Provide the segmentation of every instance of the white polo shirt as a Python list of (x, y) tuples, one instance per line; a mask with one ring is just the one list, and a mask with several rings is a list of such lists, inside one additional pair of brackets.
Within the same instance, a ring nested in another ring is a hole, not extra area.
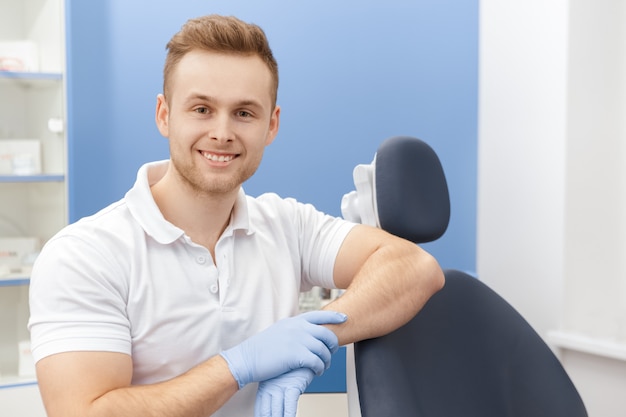
[[(199, 363), (240, 342), (282, 318), (298, 313), (298, 295), (312, 286), (334, 288), (332, 272), (339, 247), (354, 224), (321, 213), (311, 206), (268, 193), (254, 199), (240, 191), (230, 222), (216, 246), (214, 261), (207, 249), (191, 241), (182, 230), (165, 220), (154, 201), (149, 188), (165, 174), (168, 161), (145, 164), (139, 171), (136, 182), (123, 199), (86, 218), (66, 227), (46, 243), (33, 268), (30, 290), (30, 322), (32, 350), (35, 361), (52, 354), (69, 351), (111, 351), (133, 355), (133, 384), (149, 384), (178, 376)], [(252, 384), (239, 392), (216, 416), (251, 416), (256, 386)]]

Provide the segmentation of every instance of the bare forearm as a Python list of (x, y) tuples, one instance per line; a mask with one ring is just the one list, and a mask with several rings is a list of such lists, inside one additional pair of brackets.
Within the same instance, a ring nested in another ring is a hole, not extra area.
[[(214, 363), (204, 363), (191, 370), (179, 377), (158, 384), (133, 386), (112, 391), (93, 402), (93, 417), (116, 415), (116, 417), (130, 416), (163, 417), (205, 417), (211, 415), (225, 404), (237, 390), (237, 385), (227, 369), (223, 370)], [(211, 361), (217, 361), (216, 357)]]
[[(38, 365), (38, 376), (40, 380), (40, 389), (49, 417), (134, 417), (138, 416), (155, 417), (208, 417), (224, 405), (239, 388), (223, 359), (218, 356), (199, 365), (181, 376), (156, 384), (130, 386), (131, 367), (125, 355), (114, 355), (99, 352), (97, 358), (88, 352), (71, 352), (44, 358)], [(96, 365), (98, 362), (108, 365)]]
[(326, 309), (343, 312), (349, 317), (346, 323), (331, 327), (338, 337), (341, 345), (386, 334), (403, 325), (418, 313), (431, 296), (442, 288), (444, 280), (442, 271), (435, 259), (417, 246), (410, 242), (402, 241), (378, 249), (369, 257), (355, 276), (347, 290), (341, 297), (326, 306)]

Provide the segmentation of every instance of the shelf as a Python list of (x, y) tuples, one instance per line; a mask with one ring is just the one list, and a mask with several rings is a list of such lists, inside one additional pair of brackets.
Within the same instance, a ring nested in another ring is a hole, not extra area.
[(22, 72), (4, 71), (0, 71), (0, 81), (9, 81), (13, 82), (17, 81), (21, 84), (28, 86), (32, 86), (53, 83), (57, 83), (63, 80), (63, 74), (59, 73)]
[[(15, 159), (15, 155), (27, 154), (35, 155), (34, 151), (23, 151), (18, 147), (3, 147), (4, 157), (0, 174), (0, 238), (34, 238), (36, 249), (68, 223), (68, 167), (67, 94), (65, 19), (67, 0), (0, 0), (0, 40), (3, 44), (3, 58), (14, 58), (19, 65), (3, 69), (30, 69), (34, 71), (0, 71), (0, 140), (39, 140), (39, 163), (31, 165), (37, 169), (25, 170), (27, 157)], [(21, 362), (29, 359), (22, 342), (29, 340), (28, 323), (30, 315), (29, 300), (31, 261), (38, 251), (18, 244), (7, 249), (17, 251), (22, 266), (15, 266), (9, 251), (9, 261), (0, 266), (0, 416), (46, 416), (31, 363)], [(14, 175), (22, 173), (33, 175)]]
[(42, 174), (40, 175), (0, 175), (0, 183), (30, 183), (53, 182), (62, 182), (65, 180), (65, 176), (62, 174)]
[(30, 281), (30, 278), (26, 277), (16, 276), (10, 276), (6, 277), (0, 277), (0, 287), (4, 287), (21, 286), (29, 285)]
[(30, 377), (8, 376), (0, 377), (0, 390), (13, 388), (25, 386), (37, 385), (36, 377), (32, 376)]

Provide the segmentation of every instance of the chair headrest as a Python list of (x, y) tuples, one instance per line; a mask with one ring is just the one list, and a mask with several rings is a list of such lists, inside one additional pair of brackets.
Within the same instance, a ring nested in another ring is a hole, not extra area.
[(440, 160), (432, 148), (422, 140), (407, 136), (397, 136), (384, 140), (379, 147), (372, 164), (356, 166), (353, 175), (357, 190), (345, 195), (342, 202), (342, 214), (348, 220), (379, 227), (393, 234), (417, 243), (424, 243), (436, 240), (446, 231), (450, 216), (450, 201), (446, 179)]

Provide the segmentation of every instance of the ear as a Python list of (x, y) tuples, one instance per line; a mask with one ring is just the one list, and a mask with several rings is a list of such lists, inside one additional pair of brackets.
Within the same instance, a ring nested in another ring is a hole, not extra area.
[(280, 106), (276, 105), (273, 111), (270, 119), (269, 128), (266, 140), (266, 146), (271, 144), (275, 138), (278, 132), (280, 123)]
[(155, 117), (156, 124), (161, 135), (165, 137), (169, 137), (169, 108), (166, 100), (163, 94), (158, 94), (157, 99)]

